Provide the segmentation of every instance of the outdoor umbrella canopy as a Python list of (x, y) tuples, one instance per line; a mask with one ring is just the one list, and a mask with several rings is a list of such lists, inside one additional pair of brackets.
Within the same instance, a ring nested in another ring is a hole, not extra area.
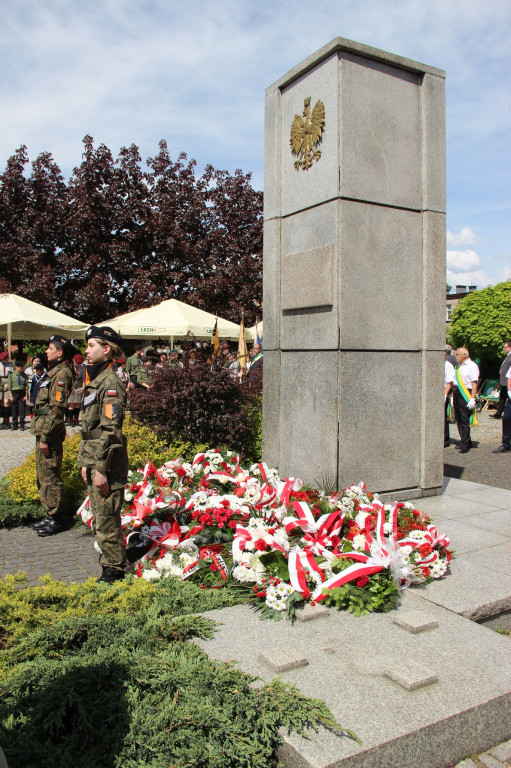
[(62, 313), (31, 301), (15, 294), (0, 294), (0, 336), (7, 337), (10, 346), (11, 339), (30, 340), (47, 340), (52, 333), (57, 333), (74, 338), (83, 338), (88, 325)]
[(124, 338), (143, 338), (150, 337), (175, 339), (187, 337), (201, 339), (210, 339), (214, 332), (216, 320), (220, 338), (238, 339), (239, 333), (239, 325), (194, 307), (175, 299), (168, 299), (155, 306), (134, 311), (103, 322), (97, 325), (106, 325), (112, 328)]

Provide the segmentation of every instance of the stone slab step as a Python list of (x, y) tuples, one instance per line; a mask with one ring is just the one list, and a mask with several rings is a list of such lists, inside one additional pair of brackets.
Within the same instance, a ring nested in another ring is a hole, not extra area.
[(268, 657), (276, 659), (284, 666), (287, 652), (291, 668), (278, 674), (283, 680), (297, 685), (304, 694), (326, 701), (337, 720), (348, 729), (355, 731), (362, 741), (362, 748), (351, 740), (322, 730), (308, 741), (296, 735), (286, 736), (279, 758), (289, 768), (442, 768), (470, 754), (480, 753), (511, 737), (511, 660), (510, 639), (422, 597), (424, 590), (411, 588), (404, 593), (401, 607), (387, 614), (374, 614), (358, 618), (329, 608), (327, 617), (321, 610), (321, 619), (295, 623), (263, 621), (246, 605), (206, 613), (221, 624), (213, 640), (195, 641), (212, 657), (226, 661), (236, 659), (243, 670), (268, 681), (276, 675), (268, 663)]

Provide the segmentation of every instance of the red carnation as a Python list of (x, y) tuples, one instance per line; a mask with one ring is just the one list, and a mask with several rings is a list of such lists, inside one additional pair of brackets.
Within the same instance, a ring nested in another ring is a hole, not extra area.
[(257, 550), (261, 551), (265, 551), (267, 547), (265, 540), (261, 538), (261, 539), (256, 540), (254, 545)]
[(433, 548), (432, 547), (430, 543), (424, 543), (418, 547), (418, 549), (422, 558), (424, 558), (431, 553)]
[(363, 575), (356, 581), (356, 585), (360, 587), (365, 587), (369, 581), (369, 579), (367, 575)]
[(228, 525), (231, 529), (235, 529), (237, 527), (237, 523), (236, 520), (230, 520), (228, 524)]

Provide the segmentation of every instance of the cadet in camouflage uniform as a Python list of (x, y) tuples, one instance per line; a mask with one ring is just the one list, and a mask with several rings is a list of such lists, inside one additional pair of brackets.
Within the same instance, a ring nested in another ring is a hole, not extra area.
[(102, 574), (97, 581), (111, 583), (124, 577), (127, 563), (125, 543), (121, 523), (121, 512), (124, 496), (124, 487), (127, 481), (128, 464), (126, 439), (122, 435), (126, 398), (124, 383), (119, 378), (114, 367), (114, 360), (121, 356), (122, 338), (109, 327), (99, 327), (91, 326), (86, 333), (88, 345), (85, 355), (87, 360), (85, 389), (82, 405), (82, 440), (77, 459), (78, 466), (82, 468), (82, 476), (87, 486), (95, 536), (102, 553), (100, 559)]
[(68, 363), (77, 351), (64, 336), (54, 335), (50, 338), (46, 354), (48, 361), (48, 370), (41, 380), (35, 403), (31, 431), (36, 437), (36, 460), (37, 482), (41, 504), (46, 513), (46, 517), (32, 526), (39, 536), (55, 535), (64, 529), (61, 520), (62, 512), (62, 496), (63, 486), (61, 475), (63, 452), (63, 443), (66, 436), (65, 417), (67, 402), (73, 383), (73, 376)]

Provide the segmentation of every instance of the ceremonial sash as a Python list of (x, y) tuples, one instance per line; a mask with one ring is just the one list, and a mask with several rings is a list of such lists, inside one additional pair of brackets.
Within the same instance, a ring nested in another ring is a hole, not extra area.
[[(471, 394), (467, 388), (463, 381), (459, 370), (459, 366), (456, 366), (455, 371), (456, 382), (460, 392), (461, 392), (463, 398), (467, 404), (471, 398)], [(476, 411), (475, 406), (471, 413), (469, 423), (473, 426), (479, 425), (478, 424), (477, 416)]]

